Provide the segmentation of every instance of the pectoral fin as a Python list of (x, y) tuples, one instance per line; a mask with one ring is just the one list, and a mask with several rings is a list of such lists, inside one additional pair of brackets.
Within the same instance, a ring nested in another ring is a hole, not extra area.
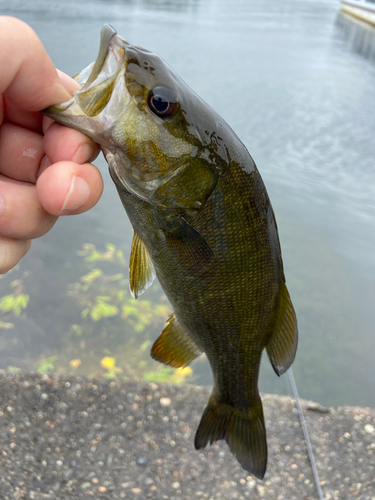
[(165, 232), (166, 239), (169, 246), (178, 257), (180, 262), (185, 265), (189, 273), (193, 276), (200, 276), (208, 270), (212, 262), (214, 255), (205, 238), (181, 216), (175, 222), (174, 226)]
[(266, 349), (271, 363), (277, 375), (281, 375), (289, 368), (293, 361), (296, 353), (298, 338), (297, 320), (293, 306), (287, 289), (284, 283), (280, 293), (280, 301), (275, 320), (273, 324), (273, 333), (267, 345)]
[(134, 232), (130, 258), (129, 284), (131, 293), (135, 299), (145, 291), (152, 283), (155, 277), (155, 270), (148, 252), (143, 242), (136, 232)]
[(151, 355), (155, 360), (175, 368), (186, 367), (201, 354), (201, 351), (189, 335), (178, 322), (173, 313), (168, 319), (168, 323), (154, 344), (151, 350)]

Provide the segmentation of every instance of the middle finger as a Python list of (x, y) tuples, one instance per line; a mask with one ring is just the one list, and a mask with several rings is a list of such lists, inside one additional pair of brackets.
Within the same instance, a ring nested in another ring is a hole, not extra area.
[(5, 120), (0, 128), (0, 173), (10, 178), (21, 181), (32, 183), (36, 183), (37, 174), (41, 160), (44, 154), (42, 135), (6, 121)]

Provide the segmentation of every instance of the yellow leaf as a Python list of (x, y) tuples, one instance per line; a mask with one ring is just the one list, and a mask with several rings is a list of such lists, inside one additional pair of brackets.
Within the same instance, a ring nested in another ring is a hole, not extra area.
[(0, 329), (10, 329), (14, 328), (14, 325), (12, 323), (8, 323), (6, 322), (0, 321)]
[(106, 356), (101, 361), (101, 366), (106, 369), (109, 370), (113, 370), (116, 364), (115, 358)]
[(81, 360), (79, 359), (72, 359), (70, 362), (70, 366), (73, 368), (78, 368), (81, 364)]
[(184, 368), (180, 368), (176, 369), (173, 375), (173, 379), (178, 383), (179, 382), (183, 382), (187, 376), (191, 376), (193, 372), (193, 371), (190, 367), (186, 367)]

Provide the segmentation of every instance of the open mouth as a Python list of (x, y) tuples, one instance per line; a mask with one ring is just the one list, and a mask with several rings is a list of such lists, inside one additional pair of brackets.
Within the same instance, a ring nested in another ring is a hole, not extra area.
[(86, 116), (93, 117), (99, 114), (106, 106), (110, 98), (125, 55), (125, 42), (110, 25), (106, 24), (101, 29), (99, 53), (97, 59), (72, 78), (82, 86), (81, 90), (73, 92), (74, 96), (71, 100), (58, 105), (52, 106), (46, 110), (48, 115), (58, 114), (69, 109), (75, 102), (79, 106)]
[(110, 51), (110, 46), (112, 38), (117, 35), (117, 33), (114, 28), (107, 24), (104, 24), (101, 30), (100, 39), (100, 46), (98, 56), (94, 64), (86, 82), (81, 82), (84, 86), (83, 90), (92, 84), (98, 77), (100, 75)]

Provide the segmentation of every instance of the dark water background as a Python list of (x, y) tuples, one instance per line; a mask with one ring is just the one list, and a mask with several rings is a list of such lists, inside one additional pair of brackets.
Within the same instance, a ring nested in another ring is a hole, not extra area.
[[(249, 149), (264, 179), (277, 217), (288, 286), (298, 315), (300, 334), (299, 350), (293, 368), (301, 396), (328, 405), (345, 404), (375, 406), (375, 309), (374, 305), (375, 259), (375, 29), (339, 14), (339, 3), (333, 0), (232, 0), (110, 0), (52, 1), (0, 0), (0, 13), (19, 17), (31, 25), (40, 37), (56, 66), (69, 74), (74, 74), (96, 58), (101, 24), (108, 23), (133, 44), (142, 46), (161, 55), (190, 86), (225, 118)], [(121, 351), (130, 366), (134, 347), (158, 333), (149, 326), (136, 338), (117, 326), (117, 338), (108, 334), (110, 326), (89, 341), (79, 343), (70, 330), (72, 324), (79, 324), (82, 312), (66, 293), (70, 285), (88, 271), (77, 253), (84, 243), (93, 243), (102, 251), (107, 243), (112, 243), (129, 255), (132, 231), (108, 174), (105, 162), (101, 157), (97, 162), (105, 180), (105, 192), (100, 202), (89, 214), (60, 220), (48, 235), (35, 242), (19, 268), (0, 282), (0, 296), (12, 293), (11, 282), (17, 278), (30, 298), (29, 305), (18, 318), (6, 315), (0, 319), (13, 323), (14, 329), (0, 330), (0, 365), (33, 370), (44, 359), (75, 346), (71, 358), (115, 356)], [(261, 372), (261, 391), (283, 393), (288, 391), (287, 380), (277, 378), (265, 358)], [(211, 384), (210, 368), (204, 359), (193, 366), (192, 383)], [(155, 285), (144, 297), (163, 303), (160, 289)], [(55, 369), (64, 371), (62, 361)]]

